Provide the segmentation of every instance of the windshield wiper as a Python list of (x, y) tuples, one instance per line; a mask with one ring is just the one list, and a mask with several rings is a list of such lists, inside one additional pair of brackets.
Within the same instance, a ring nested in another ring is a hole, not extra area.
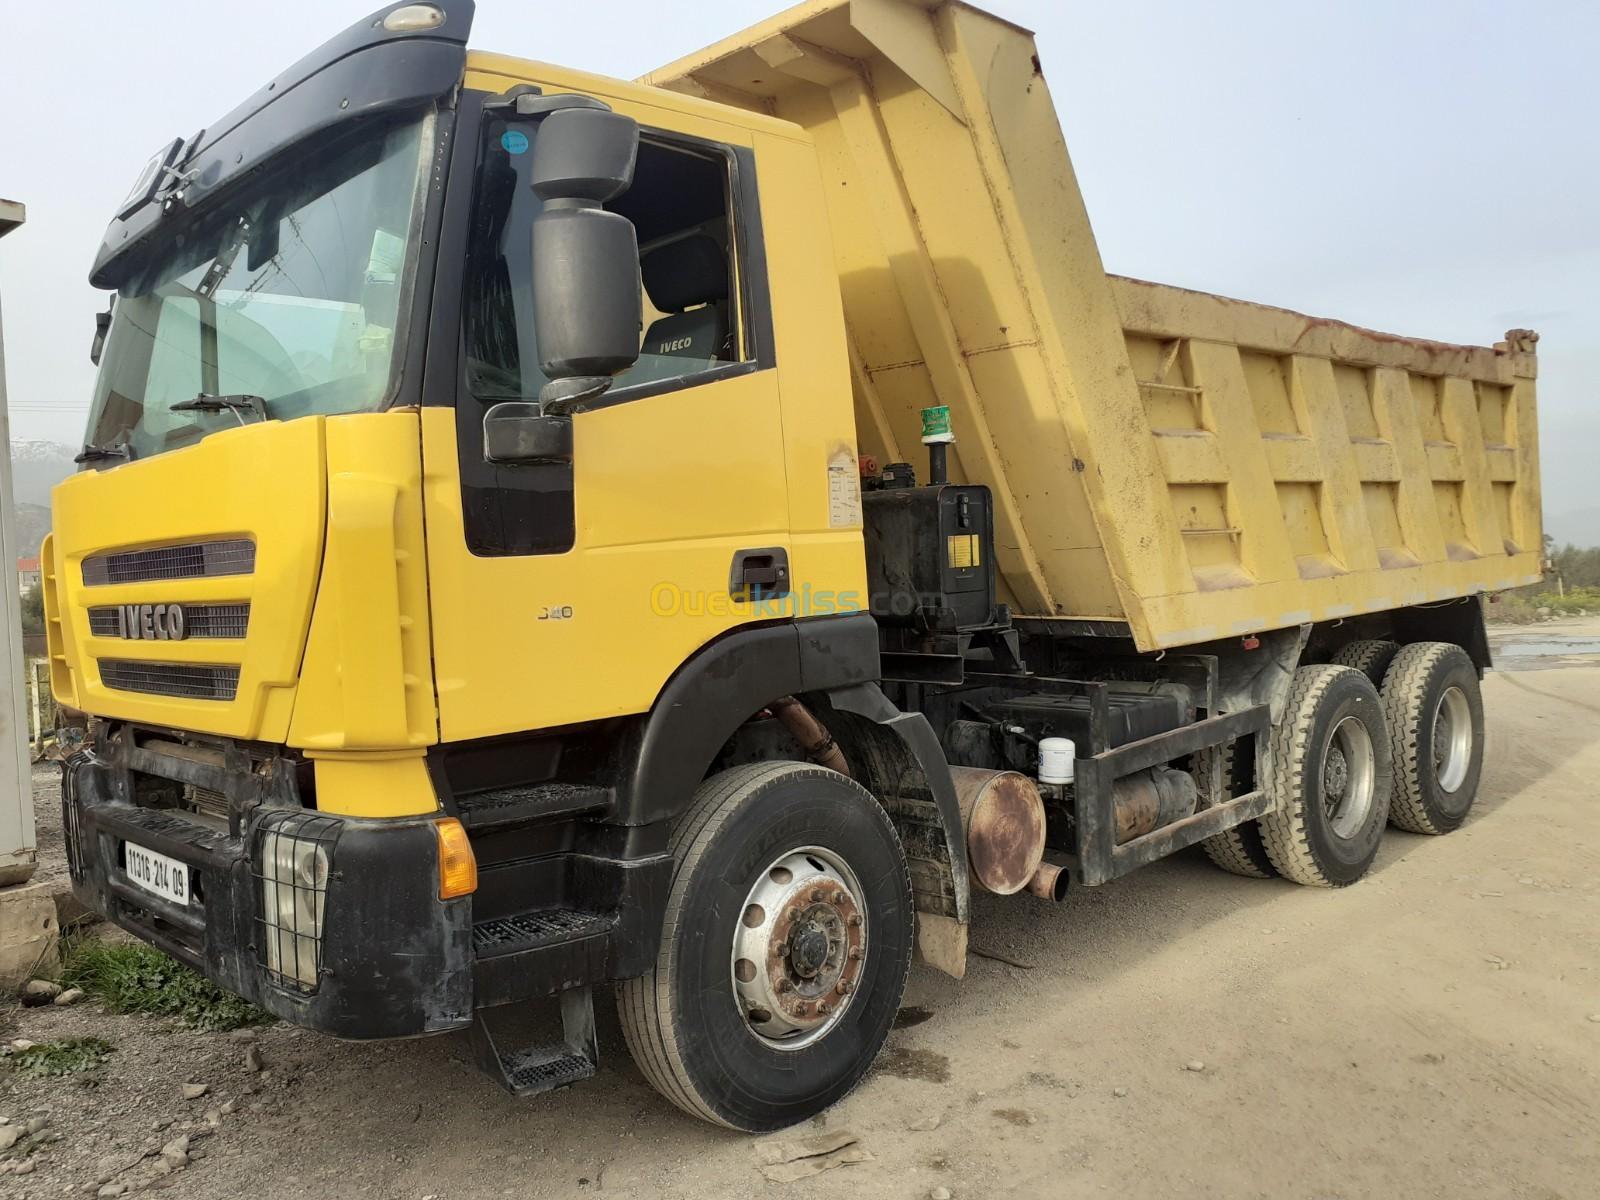
[(175, 403), (169, 406), (171, 411), (216, 412), (230, 411), (235, 415), (241, 425), (245, 424), (244, 414), (248, 413), (263, 421), (268, 419), (267, 402), (262, 396), (247, 394), (216, 395), (202, 392), (193, 399)]
[(81, 464), (115, 458), (119, 458), (131, 461), (133, 457), (130, 447), (125, 444), (98, 446), (91, 443), (85, 445), (80, 453), (75, 456), (74, 463)]

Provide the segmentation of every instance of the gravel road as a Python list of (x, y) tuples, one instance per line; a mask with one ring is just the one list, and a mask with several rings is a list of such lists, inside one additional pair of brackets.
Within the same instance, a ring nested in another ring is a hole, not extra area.
[[(16, 1123), (41, 1114), (62, 1137), (35, 1152), (32, 1174), (0, 1176), (0, 1195), (37, 1199), (150, 1177), (148, 1152), (187, 1132), (201, 1157), (151, 1183), (173, 1199), (251, 1196), (479, 1200), (490, 1197), (924, 1197), (1053, 1196), (1581, 1198), (1600, 1195), (1600, 834), (1594, 779), (1600, 775), (1600, 621), (1495, 631), (1496, 643), (1522, 645), (1485, 684), (1491, 729), (1489, 761), (1478, 809), (1466, 828), (1442, 840), (1390, 832), (1373, 875), (1351, 890), (1330, 892), (1224, 876), (1191, 852), (1053, 907), (1030, 899), (980, 898), (972, 944), (1026, 966), (975, 957), (962, 984), (917, 966), (899, 1028), (870, 1080), (816, 1125), (777, 1138), (847, 1130), (871, 1159), (786, 1185), (765, 1181), (756, 1164), (767, 1139), (743, 1138), (696, 1123), (654, 1095), (631, 1065), (610, 1012), (602, 1012), (602, 1073), (571, 1092), (514, 1102), (473, 1070), (461, 1038), (386, 1045), (345, 1045), (281, 1025), (257, 1035), (264, 1072), (247, 1070), (245, 1043), (151, 1019), (110, 1016), (85, 1006), (0, 1013), (0, 1033), (37, 1039), (95, 1033), (119, 1047), (99, 1079), (18, 1080), (0, 1071), (0, 1114)], [(183, 1100), (184, 1083), (208, 1084), (205, 1096)]]

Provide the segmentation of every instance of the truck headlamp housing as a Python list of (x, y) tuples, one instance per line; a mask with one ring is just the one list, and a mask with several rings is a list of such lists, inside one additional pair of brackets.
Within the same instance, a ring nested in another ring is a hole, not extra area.
[(328, 884), (340, 822), (302, 809), (268, 813), (259, 826), (255, 876), (259, 879), (258, 947), (262, 964), (274, 982), (298, 991), (314, 992), (320, 979), (322, 959), (322, 935)]

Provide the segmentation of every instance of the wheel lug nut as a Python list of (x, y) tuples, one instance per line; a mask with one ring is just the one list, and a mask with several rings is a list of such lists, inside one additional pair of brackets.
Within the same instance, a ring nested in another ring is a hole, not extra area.
[(835, 890), (832, 896), (832, 901), (836, 904), (843, 904), (846, 900), (846, 893), (842, 890)]
[(852, 914), (848, 919), (848, 923), (850, 927), (855, 928), (860, 927), (862, 923), (862, 917), (858, 914)]
[(791, 981), (787, 979), (781, 979), (778, 983), (777, 990), (782, 993), (787, 993), (793, 990), (793, 985)]
[(826, 1015), (830, 1010), (829, 1002), (825, 1001), (819, 1001), (817, 1005), (817, 1012), (822, 1015)]
[(811, 891), (810, 897), (812, 901), (822, 901), (824, 894), (821, 888), (816, 888)]
[(810, 1007), (808, 1003), (802, 1002), (796, 1005), (795, 1010), (796, 1015), (801, 1016), (809, 1015)]
[(852, 984), (847, 978), (839, 982), (836, 989), (840, 995), (848, 995), (852, 989)]
[(863, 954), (859, 947), (853, 947), (850, 951), (850, 958), (853, 960), (859, 960)]

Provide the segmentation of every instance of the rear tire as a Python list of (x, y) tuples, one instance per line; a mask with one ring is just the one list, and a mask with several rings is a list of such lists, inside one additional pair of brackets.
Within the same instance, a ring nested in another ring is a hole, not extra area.
[(1365, 674), (1375, 686), (1381, 689), (1386, 672), (1400, 648), (1399, 644), (1389, 640), (1359, 640), (1346, 644), (1331, 660), (1334, 665), (1348, 666)]
[(652, 1086), (692, 1116), (750, 1133), (778, 1129), (815, 1116), (857, 1086), (885, 1041), (901, 1000), (911, 960), (914, 930), (911, 883), (904, 853), (889, 818), (869, 792), (844, 775), (809, 764), (782, 762), (738, 766), (704, 781), (671, 837), (675, 862), (656, 965), (647, 975), (623, 983), (617, 993), (622, 1028), (632, 1057)]
[[(1276, 878), (1278, 873), (1267, 853), (1257, 820), (1250, 820), (1201, 841), (1202, 848), (1212, 863), (1224, 871), (1243, 877), (1261, 879)], [(1210, 763), (1213, 756), (1222, 756), (1223, 776), (1237, 793), (1245, 776), (1234, 756), (1234, 742), (1197, 752), (1190, 767), (1199, 786), (1202, 808), (1210, 808), (1225, 798), (1208, 796)]]
[(1438, 835), (1453, 831), (1463, 823), (1475, 800), (1483, 766), (1484, 716), (1477, 667), (1461, 647), (1446, 642), (1412, 643), (1398, 653), (1385, 678), (1382, 695), (1395, 770), (1395, 789), (1389, 819), (1396, 827), (1413, 833)]
[(1368, 871), (1377, 851), (1388, 815), (1393, 781), (1388, 737), (1380, 698), (1369, 678), (1353, 668), (1330, 664), (1300, 667), (1293, 678), (1283, 717), (1273, 731), (1269, 784), (1276, 807), (1259, 820), (1265, 847), (1276, 869), (1287, 878), (1308, 886), (1339, 887), (1354, 883)]

